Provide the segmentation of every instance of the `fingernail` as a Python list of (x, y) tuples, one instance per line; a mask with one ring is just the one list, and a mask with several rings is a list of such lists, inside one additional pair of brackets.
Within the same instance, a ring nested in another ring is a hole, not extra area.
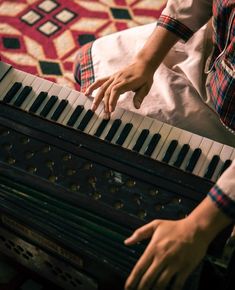
[(107, 120), (110, 119), (110, 114), (108, 113), (104, 113), (103, 115), (103, 119)]
[(137, 100), (135, 104), (135, 106), (138, 110), (140, 108), (141, 104), (141, 102)]
[(97, 105), (94, 103), (92, 103), (91, 110), (91, 111), (95, 111), (97, 109)]

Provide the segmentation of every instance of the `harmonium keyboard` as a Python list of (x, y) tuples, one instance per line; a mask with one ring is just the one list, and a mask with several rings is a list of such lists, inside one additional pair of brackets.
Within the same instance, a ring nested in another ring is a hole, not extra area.
[[(205, 196), (214, 183), (235, 157), (235, 148), (214, 141), (141, 115), (118, 108), (109, 121), (102, 118), (102, 104), (94, 114), (90, 109), (92, 100), (81, 93), (18, 70), (0, 61), (0, 248), (2, 252), (58, 284), (64, 289), (95, 290), (121, 290), (128, 275), (145, 248), (146, 243), (141, 243), (127, 248), (123, 242), (136, 228), (154, 219), (180, 219), (189, 214)], [(233, 242), (229, 237), (231, 229), (226, 229), (210, 246), (204, 262), (198, 272), (200, 289), (212, 289), (207, 284), (209, 275), (209, 268), (217, 289), (233, 289), (231, 270), (234, 266), (233, 253), (234, 247)]]

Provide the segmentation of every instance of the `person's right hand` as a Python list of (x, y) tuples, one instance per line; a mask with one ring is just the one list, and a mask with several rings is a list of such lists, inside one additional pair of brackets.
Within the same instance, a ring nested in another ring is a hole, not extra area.
[(139, 109), (144, 98), (149, 92), (153, 82), (153, 77), (155, 69), (145, 62), (139, 59), (128, 66), (112, 75), (101, 79), (99, 79), (89, 86), (84, 95), (91, 95), (95, 89), (100, 88), (94, 98), (91, 110), (95, 111), (102, 100), (104, 101), (104, 111), (108, 119), (111, 114), (115, 109), (119, 96), (127, 91), (131, 91), (136, 92), (134, 96), (133, 101), (135, 108)]

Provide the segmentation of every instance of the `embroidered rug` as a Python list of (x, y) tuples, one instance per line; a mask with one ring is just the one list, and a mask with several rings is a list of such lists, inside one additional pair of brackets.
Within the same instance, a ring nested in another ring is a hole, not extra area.
[(149, 23), (155, 21), (159, 16), (167, 0), (75, 0), (74, 0), (0, 0), (0, 53), (2, 60), (12, 64), (17, 68), (56, 82), (62, 85), (78, 88), (74, 82), (72, 71), (74, 57), (79, 47), (99, 37), (118, 31), (138, 25)]

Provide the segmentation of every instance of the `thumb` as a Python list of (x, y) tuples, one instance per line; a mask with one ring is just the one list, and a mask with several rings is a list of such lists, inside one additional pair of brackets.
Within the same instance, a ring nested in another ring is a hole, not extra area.
[(131, 245), (139, 242), (143, 240), (151, 237), (159, 224), (160, 224), (161, 221), (159, 220), (155, 220), (143, 226), (138, 229), (128, 238), (123, 242), (127, 245)]
[(139, 109), (145, 97), (148, 93), (149, 91), (147, 85), (144, 85), (139, 88), (139, 89), (135, 91), (135, 94), (133, 100), (134, 105), (136, 109)]

